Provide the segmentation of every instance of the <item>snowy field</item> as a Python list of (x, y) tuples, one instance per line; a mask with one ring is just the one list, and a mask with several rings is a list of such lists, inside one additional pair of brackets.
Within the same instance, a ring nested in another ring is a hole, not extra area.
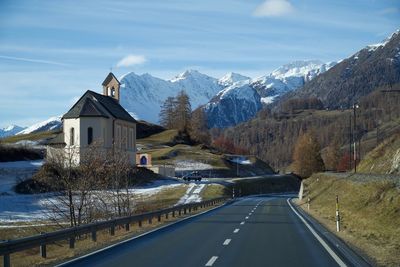
[[(61, 200), (54, 193), (36, 194), (16, 194), (13, 187), (21, 180), (31, 178), (43, 163), (42, 159), (37, 161), (24, 161), (0, 163), (0, 227), (4, 227), (5, 224), (17, 222), (45, 221), (52, 217), (52, 208)], [(134, 198), (141, 199), (147, 198), (159, 193), (163, 190), (183, 185), (183, 183), (177, 180), (171, 179), (157, 180), (147, 185), (129, 189)], [(98, 192), (91, 192), (100, 198), (111, 197), (116, 193), (112, 191), (96, 191)]]
[(197, 161), (189, 160), (178, 160), (174, 162), (176, 171), (183, 171), (202, 170), (212, 169), (214, 168), (212, 165)]
[[(59, 204), (62, 198), (53, 193), (35, 194), (18, 194), (14, 192), (14, 187), (19, 181), (30, 178), (39, 168), (43, 163), (42, 159), (35, 161), (24, 161), (0, 163), (0, 228), (9, 227), (14, 223), (19, 222), (33, 222), (38, 223), (47, 221), (50, 218), (54, 217), (53, 208)], [(194, 183), (186, 184), (174, 179), (164, 179), (162, 180), (157, 180), (147, 185), (129, 189), (129, 193), (136, 199), (145, 199), (159, 193), (164, 190), (184, 185), (188, 187), (184, 196), (179, 200), (177, 204), (184, 204), (201, 201), (200, 193), (204, 188), (206, 184), (198, 184)], [(179, 161), (180, 170), (207, 169), (212, 168), (212, 166), (204, 163), (193, 161)], [(111, 190), (105, 191), (97, 191), (91, 192), (96, 200), (111, 199), (115, 196), (115, 192)]]
[(176, 205), (189, 204), (187, 203), (201, 202), (202, 199), (200, 195), (201, 191), (204, 189), (205, 185), (206, 184), (200, 184), (190, 183), (188, 188), (184, 196), (180, 199)]
[[(35, 221), (45, 221), (54, 216), (52, 209), (59, 204), (61, 200), (62, 202), (65, 198), (56, 195), (52, 193), (27, 195), (19, 194), (2, 195), (0, 197), (0, 223), (24, 222)], [(160, 180), (148, 185), (144, 187), (129, 189), (129, 194), (132, 194), (133, 199), (144, 199), (159, 193), (164, 190), (183, 185), (180, 183), (172, 180), (166, 181)], [(103, 199), (101, 200), (111, 199), (116, 196), (115, 192), (110, 190), (111, 191), (95, 191), (91, 193), (94, 199)]]

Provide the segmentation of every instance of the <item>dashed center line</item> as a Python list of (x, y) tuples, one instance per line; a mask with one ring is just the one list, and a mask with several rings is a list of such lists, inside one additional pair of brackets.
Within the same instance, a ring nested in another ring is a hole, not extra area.
[(213, 266), (213, 265), (218, 258), (218, 256), (212, 256), (209, 261), (204, 265), (207, 266)]
[(240, 229), (239, 230), (238, 228), (234, 230), (233, 233), (238, 233)]
[(224, 245), (226, 246), (227, 244), (228, 246), (231, 241), (231, 239), (226, 239), (223, 244)]
[(240, 225), (244, 225), (245, 223), (243, 220), (240, 224)]
[(248, 219), (250, 217), (246, 216), (245, 219)]

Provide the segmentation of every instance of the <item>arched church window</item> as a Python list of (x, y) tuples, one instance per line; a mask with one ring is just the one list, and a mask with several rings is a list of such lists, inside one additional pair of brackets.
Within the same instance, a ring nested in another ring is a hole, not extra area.
[(88, 129), (87, 135), (88, 133), (87, 137), (88, 143), (89, 146), (93, 141), (93, 129), (94, 128), (90, 127)]
[(73, 146), (74, 144), (75, 137), (74, 136), (74, 130), (73, 126), (70, 130), (70, 145)]

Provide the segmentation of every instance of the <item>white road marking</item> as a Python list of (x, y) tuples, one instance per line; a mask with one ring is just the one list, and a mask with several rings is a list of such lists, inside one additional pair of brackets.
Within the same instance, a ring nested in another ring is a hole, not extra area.
[(253, 214), (251, 213), (249, 213), (249, 216)]
[(208, 262), (207, 262), (205, 266), (213, 266), (213, 265), (218, 258), (218, 256), (212, 256)]
[(240, 224), (240, 225), (244, 225), (245, 223), (243, 220)]
[(248, 219), (250, 217), (246, 216), (245, 219)]
[(124, 240), (100, 249), (87, 254), (73, 259), (62, 263), (58, 265), (54, 265), (57, 267), (60, 267), (68, 265), (72, 263), (74, 263), (82, 259), (87, 258), (91, 256), (111, 248), (116, 247), (121, 244), (122, 244), (141, 238), (150, 234), (172, 226), (191, 219), (201, 215), (204, 214), (208, 213), (214, 210), (216, 210), (226, 205), (227, 204), (224, 205), (215, 207), (209, 210), (204, 211), (200, 213), (196, 214), (193, 215), (174, 222), (160, 227), (131, 238), (126, 239)]
[(290, 207), (293, 211), (301, 220), (306, 226), (314, 236), (337, 263), (339, 266), (343, 267), (347, 267), (347, 266), (339, 257), (327, 244), (318, 234), (305, 220), (293, 207), (290, 202), (288, 198), (287, 200), (287, 204), (288, 203)]
[(240, 229), (239, 230), (238, 228), (234, 230), (233, 233), (238, 233)]
[(226, 246), (227, 244), (228, 246), (231, 241), (231, 239), (226, 239), (223, 244), (224, 245)]

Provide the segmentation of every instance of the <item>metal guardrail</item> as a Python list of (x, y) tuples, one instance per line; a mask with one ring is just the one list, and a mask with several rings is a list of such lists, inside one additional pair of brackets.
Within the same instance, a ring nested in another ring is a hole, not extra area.
[(69, 240), (69, 248), (72, 249), (75, 247), (75, 243), (76, 237), (86, 234), (91, 234), (92, 241), (96, 242), (97, 238), (97, 231), (108, 229), (110, 230), (110, 235), (115, 235), (115, 227), (120, 226), (124, 226), (126, 231), (129, 231), (130, 224), (137, 222), (140, 228), (142, 226), (142, 222), (147, 220), (150, 224), (155, 217), (159, 222), (164, 214), (167, 219), (170, 213), (173, 218), (178, 212), (178, 215), (190, 213), (194, 210), (211, 206), (229, 199), (226, 197), (222, 197), (205, 201), (177, 206), (152, 212), (124, 217), (118, 218), (111, 220), (92, 223), (69, 228), (56, 231), (28, 237), (0, 242), (0, 253), (3, 257), (3, 267), (11, 267), (10, 254), (33, 248), (39, 247), (41, 257), (46, 258), (47, 256), (47, 250), (46, 246), (55, 242), (65, 240)]

